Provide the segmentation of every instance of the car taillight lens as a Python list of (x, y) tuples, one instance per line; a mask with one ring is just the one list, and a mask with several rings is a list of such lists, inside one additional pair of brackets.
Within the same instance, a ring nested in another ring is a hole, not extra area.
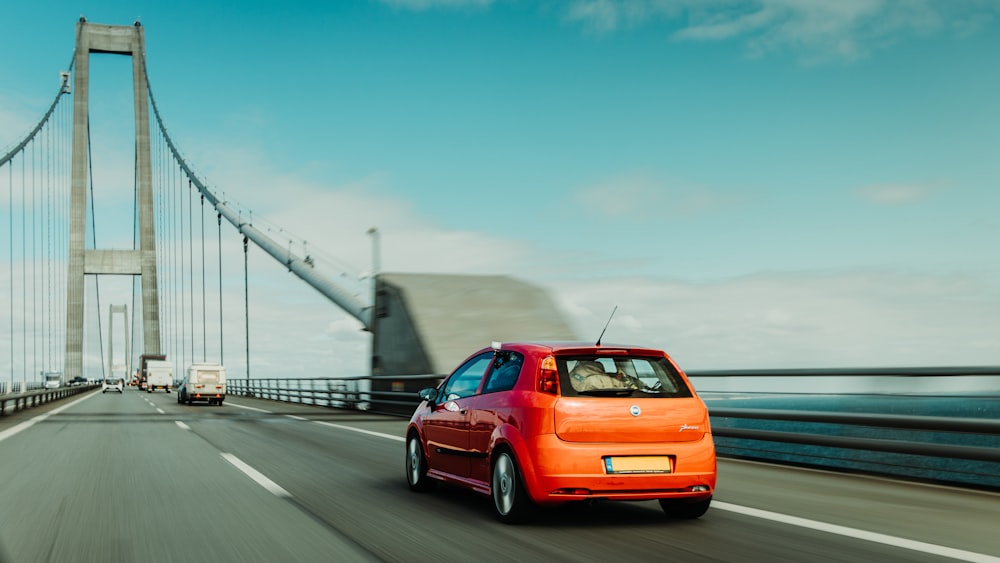
[(547, 356), (541, 360), (539, 365), (538, 384), (538, 390), (545, 393), (558, 394), (559, 387), (558, 385), (559, 377), (556, 362), (553, 356)]

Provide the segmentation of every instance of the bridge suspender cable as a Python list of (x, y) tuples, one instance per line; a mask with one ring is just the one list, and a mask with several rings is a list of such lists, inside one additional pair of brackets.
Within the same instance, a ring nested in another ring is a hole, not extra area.
[(13, 310), (14, 300), (13, 259), (14, 247), (13, 243), (14, 237), (14, 232), (13, 228), (14, 220), (13, 203), (12, 199), (13, 185), (13, 165), (8, 167), (8, 199), (9, 221), (9, 280), (10, 298), (9, 302), (10, 320), (10, 367), (11, 365), (10, 377), (11, 391), (13, 391), (14, 377), (14, 315)]
[(195, 362), (195, 313), (194, 298), (193, 241), (193, 191), (190, 179), (188, 180), (188, 202), (189, 258), (189, 278), (190, 300), (191, 328), (191, 362)]
[(224, 341), (223, 334), (223, 307), (222, 302), (223, 298), (222, 289), (222, 257), (221, 234), (221, 229), (222, 215), (220, 211), (217, 215), (218, 231), (218, 249), (219, 271), (219, 329), (220, 337), (219, 341), (220, 351), (220, 363), (224, 364), (224, 349), (223, 345)]
[[(23, 319), (27, 319), (26, 298), (27, 284), (25, 258), (27, 254), (26, 249), (26, 215), (25, 204), (26, 200), (25, 169), (25, 163), (26, 157), (22, 153), (21, 164), (22, 162), (21, 181), (22, 192), (21, 205), (22, 243), (22, 311)], [(22, 333), (22, 376), (24, 378), (27, 365), (27, 323), (24, 321)]]
[(249, 326), (249, 303), (248, 280), (248, 238), (244, 234), (243, 241), (244, 260), (245, 272), (245, 316), (246, 338), (246, 371), (247, 387), (249, 390), (250, 378), (250, 367)]
[(204, 194), (200, 196), (201, 213), (201, 240), (202, 244), (201, 255), (202, 290), (203, 336), (202, 340), (203, 348), (203, 362), (207, 362), (207, 314), (206, 291), (206, 285), (205, 281), (206, 277), (205, 266), (205, 229), (204, 206)]

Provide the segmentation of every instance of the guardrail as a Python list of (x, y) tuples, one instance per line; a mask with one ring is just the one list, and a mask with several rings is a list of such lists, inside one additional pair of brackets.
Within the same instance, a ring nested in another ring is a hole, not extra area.
[(363, 376), (343, 378), (283, 378), (227, 379), (228, 395), (239, 395), (279, 401), (367, 411), (382, 414), (409, 416), (420, 402), (415, 392), (421, 388), (436, 385), (442, 376), (428, 375), (389, 376)]
[[(887, 474), (899, 477), (1000, 490), (1000, 367), (948, 367), (940, 368), (885, 368), (851, 369), (694, 371), (687, 373), (708, 405), (719, 455), (848, 471)], [(229, 380), (230, 394), (403, 416), (409, 416), (419, 402), (415, 392), (421, 388), (436, 385), (441, 375), (334, 378)]]
[(75, 386), (65, 386), (54, 389), (38, 389), (14, 393), (0, 394), (0, 416), (6, 415), (12, 406), (12, 411), (15, 412), (65, 398), (96, 388), (98, 384), (88, 384)]

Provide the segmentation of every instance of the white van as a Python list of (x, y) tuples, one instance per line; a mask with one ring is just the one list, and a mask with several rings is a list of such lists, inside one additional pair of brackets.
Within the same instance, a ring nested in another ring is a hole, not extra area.
[(163, 389), (169, 394), (172, 384), (173, 386), (174, 372), (172, 362), (156, 360), (148, 360), (146, 363), (146, 379), (145, 390), (149, 393), (156, 389)]
[(63, 374), (60, 372), (44, 372), (44, 383), (43, 385), (45, 389), (57, 389), (63, 387)]
[(177, 397), (178, 403), (185, 403), (190, 404), (195, 401), (207, 401), (210, 405), (215, 404), (221, 405), (225, 399), (226, 393), (226, 377), (224, 365), (214, 363), (196, 363), (190, 365), (184, 380), (178, 389)]

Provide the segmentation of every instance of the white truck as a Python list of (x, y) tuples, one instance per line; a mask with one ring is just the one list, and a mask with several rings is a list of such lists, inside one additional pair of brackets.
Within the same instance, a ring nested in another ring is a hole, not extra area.
[(60, 372), (46, 372), (43, 374), (44, 378), (44, 383), (43, 385), (45, 389), (57, 389), (63, 387), (63, 374)]
[(149, 393), (156, 389), (164, 389), (168, 394), (170, 392), (174, 377), (173, 363), (168, 361), (156, 360), (148, 360), (145, 367), (146, 373), (146, 380), (145, 389)]
[(226, 373), (223, 365), (215, 363), (195, 363), (190, 365), (185, 378), (178, 389), (177, 398), (178, 403), (185, 403), (190, 404), (195, 401), (207, 401), (209, 405), (217, 404), (222, 405), (226, 395)]

